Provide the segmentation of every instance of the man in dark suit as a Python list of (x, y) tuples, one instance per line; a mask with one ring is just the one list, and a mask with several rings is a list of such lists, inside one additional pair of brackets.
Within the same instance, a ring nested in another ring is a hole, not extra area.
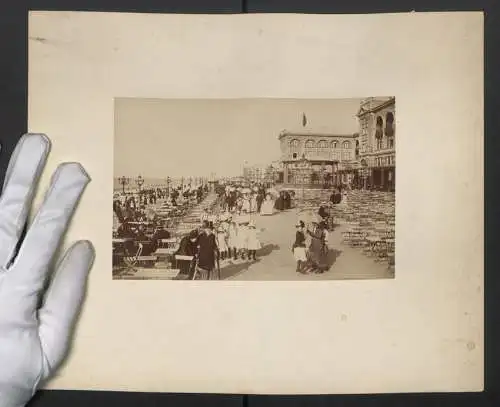
[(218, 248), (215, 234), (213, 232), (213, 226), (210, 222), (205, 220), (202, 225), (203, 231), (199, 234), (197, 243), (198, 247), (198, 263), (197, 267), (202, 279), (207, 280), (211, 279), (216, 266), (216, 261), (218, 261), (220, 253)]
[(263, 194), (259, 191), (257, 195), (256, 202), (257, 200), (257, 212), (259, 212), (259, 214), (264, 200), (264, 194)]
[[(197, 251), (198, 232), (196, 230), (192, 230), (189, 234), (184, 236), (179, 243), (179, 247), (175, 254), (176, 255), (191, 256), (195, 256)], [(184, 260), (179, 262), (180, 274), (188, 274), (190, 279), (191, 279), (194, 272), (194, 262), (184, 261)]]

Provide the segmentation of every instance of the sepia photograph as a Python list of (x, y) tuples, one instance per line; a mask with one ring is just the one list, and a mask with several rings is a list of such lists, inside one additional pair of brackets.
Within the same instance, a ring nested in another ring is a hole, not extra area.
[[(60, 163), (80, 162), (91, 177), (61, 247), (61, 252), (80, 239), (93, 242), (96, 252), (74, 345), (60, 373), (44, 385), (45, 389), (263, 395), (359, 394), (481, 391), (484, 387), (484, 185), (484, 66), (483, 13), (268, 14), (218, 15), (32, 11), (29, 22), (28, 131), (49, 134), (52, 146), (32, 207), (40, 207)], [(366, 44), (392, 44), (384, 48)]]
[(113, 279), (221, 280), (312, 280), (393, 278), (395, 274), (395, 97), (367, 97), (360, 99), (301, 100), (246, 99), (232, 100), (172, 100), (125, 98), (115, 100), (113, 232)]

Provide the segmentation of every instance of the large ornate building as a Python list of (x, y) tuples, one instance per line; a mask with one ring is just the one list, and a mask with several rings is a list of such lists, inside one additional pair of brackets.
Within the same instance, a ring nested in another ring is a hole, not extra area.
[(359, 134), (359, 163), (360, 169), (358, 173), (361, 182), (364, 187), (373, 187), (377, 189), (390, 190), (394, 190), (395, 186), (395, 97), (387, 97), (385, 98), (367, 98), (362, 101), (357, 115), (360, 127)]
[(280, 142), (282, 170), (280, 181), (287, 186), (309, 184), (326, 185), (352, 181), (354, 174), (355, 164), (358, 158), (359, 144), (357, 134), (332, 134), (307, 131), (297, 132), (282, 131), (278, 138)]
[(335, 134), (311, 131), (306, 129), (296, 132), (282, 131), (279, 135), (281, 154), (281, 169), (278, 182), (290, 187), (308, 185), (336, 185), (348, 183), (357, 188), (369, 188), (394, 191), (395, 187), (395, 97), (371, 97), (362, 100), (358, 111), (356, 115), (359, 123), (359, 132), (352, 134)]

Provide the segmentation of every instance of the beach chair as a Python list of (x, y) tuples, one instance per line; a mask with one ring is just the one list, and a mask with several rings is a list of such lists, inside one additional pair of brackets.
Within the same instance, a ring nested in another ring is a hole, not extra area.
[(143, 249), (143, 245), (139, 242), (137, 250), (135, 254), (129, 255), (128, 254), (123, 257), (123, 260), (127, 270), (131, 271), (135, 271), (138, 260), (141, 254)]

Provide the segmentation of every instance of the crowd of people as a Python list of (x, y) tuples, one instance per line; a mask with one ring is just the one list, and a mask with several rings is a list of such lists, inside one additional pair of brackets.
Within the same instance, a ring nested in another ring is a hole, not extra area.
[(305, 221), (299, 220), (296, 226), (296, 231), (295, 240), (292, 246), (292, 250), (296, 263), (296, 272), (303, 274), (312, 273), (321, 274), (328, 270), (329, 266), (328, 261), (328, 255), (329, 251), (328, 244), (328, 230), (326, 222), (313, 220), (310, 226), (306, 226)]
[(219, 184), (216, 189), (222, 205), (222, 211), (235, 212), (239, 213), (243, 212), (248, 213), (259, 213), (265, 215), (273, 214), (274, 210), (280, 211), (292, 208), (293, 191), (276, 191), (271, 184), (257, 183), (246, 186), (239, 184)]
[[(141, 256), (149, 256), (157, 250), (162, 239), (168, 239), (172, 237), (171, 229), (175, 228), (175, 223), (194, 206), (202, 201), (210, 191), (207, 184), (194, 187), (190, 185), (167, 188), (145, 188), (138, 191), (115, 193), (113, 203), (114, 222), (113, 229), (113, 236), (120, 243), (113, 247), (113, 265), (119, 267), (123, 265), (123, 258), (137, 253), (140, 246)], [(161, 217), (154, 208), (160, 201), (169, 208), (169, 216)]]
[(194, 229), (181, 239), (176, 255), (193, 257), (193, 261), (180, 263), (180, 274), (188, 275), (190, 279), (198, 276), (202, 279), (216, 279), (215, 273), (220, 271), (220, 261), (228, 264), (240, 261), (248, 261), (252, 262), (257, 260), (257, 251), (262, 247), (255, 224), (249, 217), (241, 216), (237, 218), (222, 216), (214, 223), (208, 220), (203, 220), (199, 229)]
[[(282, 209), (291, 204), (275, 203), (277, 201), (264, 185), (245, 186), (240, 184), (217, 184), (213, 188), (218, 197), (212, 209), (206, 208), (199, 219), (199, 224), (181, 238), (175, 255), (195, 257), (195, 262), (179, 262), (180, 273), (193, 278), (212, 279), (216, 270), (220, 267), (219, 262), (257, 261), (257, 252), (261, 247), (256, 224), (250, 217), (259, 212), (263, 214), (272, 214), (276, 207)], [(174, 235), (169, 229), (173, 224), (161, 219), (152, 207), (160, 200), (166, 201), (172, 206), (178, 207), (188, 202), (200, 203), (210, 191), (208, 184), (195, 188), (185, 188), (179, 187), (168, 191), (164, 189), (145, 189), (135, 194), (116, 194), (113, 204), (116, 225), (113, 237), (120, 241), (123, 250), (115, 253), (114, 264), (118, 264), (123, 256), (135, 253), (139, 243), (142, 257), (152, 255), (158, 248), (161, 240), (170, 238)], [(286, 202), (286, 195), (278, 194), (282, 202)], [(188, 210), (179, 216), (188, 215)]]
[[(175, 209), (190, 203), (194, 206), (201, 203), (208, 193), (213, 191), (217, 197), (215, 204), (202, 210), (198, 223), (180, 239), (175, 255), (193, 258), (191, 262), (184, 261), (178, 262), (180, 274), (187, 278), (213, 279), (220, 270), (220, 263), (229, 264), (244, 262), (255, 262), (262, 245), (259, 236), (260, 231), (255, 224), (256, 215), (265, 216), (290, 209), (294, 206), (295, 192), (285, 190), (277, 191), (273, 185), (259, 183), (249, 184), (228, 182), (215, 184), (210, 187), (206, 184), (195, 187), (188, 186), (169, 189), (157, 188), (144, 189), (135, 194), (116, 194), (113, 207), (118, 225), (113, 233), (117, 239), (123, 239), (123, 250), (130, 255), (136, 252), (137, 245), (140, 244), (142, 257), (154, 254), (163, 239), (168, 239), (175, 235), (173, 223), (160, 217), (153, 208), (159, 199)], [(331, 207), (346, 202), (346, 193), (339, 188), (334, 188), (329, 201), (321, 204), (317, 213), (319, 219), (311, 222), (308, 226), (302, 221), (297, 222), (295, 240), (292, 246), (292, 251), (297, 264), (296, 271), (300, 273), (324, 273), (328, 268), (328, 231), (332, 228)], [(119, 263), (120, 253), (116, 253), (114, 264)], [(178, 216), (190, 214), (188, 209)]]
[(296, 225), (296, 230), (295, 239), (292, 246), (292, 250), (296, 263), (296, 273), (306, 274), (310, 273), (321, 274), (329, 269), (329, 251), (328, 242), (329, 232), (333, 230), (334, 226), (333, 210), (338, 205), (347, 205), (347, 190), (350, 186), (344, 187), (341, 185), (333, 188), (328, 201), (324, 201), (320, 203), (317, 213), (313, 215), (311, 222), (307, 226), (303, 220), (299, 220)]

